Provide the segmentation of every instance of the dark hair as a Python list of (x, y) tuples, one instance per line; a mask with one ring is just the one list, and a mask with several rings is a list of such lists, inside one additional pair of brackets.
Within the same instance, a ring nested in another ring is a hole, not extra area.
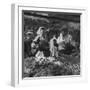
[(54, 41), (54, 44), (57, 48), (58, 46), (56, 39), (52, 40)]

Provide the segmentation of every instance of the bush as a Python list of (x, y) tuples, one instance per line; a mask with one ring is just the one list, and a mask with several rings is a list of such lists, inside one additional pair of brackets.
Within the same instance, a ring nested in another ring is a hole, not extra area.
[[(26, 72), (24, 69), (24, 77), (28, 76), (29, 77), (33, 77), (48, 76), (54, 76), (69, 75), (79, 75), (80, 73), (80, 64), (78, 63), (74, 64), (64, 60), (64, 61), (63, 63), (61, 59), (58, 60), (58, 59), (55, 61), (50, 62), (47, 60), (43, 60), (41, 63), (37, 62), (36, 62), (35, 58), (31, 57), (32, 58), (27, 58), (24, 60), (24, 64), (26, 68)], [(59, 64), (55, 64), (55, 62), (56, 62), (58, 61), (63, 64), (57, 65)], [(28, 71), (26, 74), (27, 69)]]

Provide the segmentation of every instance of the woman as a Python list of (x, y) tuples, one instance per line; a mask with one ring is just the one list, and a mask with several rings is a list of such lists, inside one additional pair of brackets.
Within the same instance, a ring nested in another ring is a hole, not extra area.
[(63, 37), (63, 33), (60, 33), (59, 37), (57, 38), (58, 50), (60, 50), (64, 49), (63, 44), (64, 40), (65, 41)]
[(57, 57), (57, 50), (56, 39), (55, 34), (52, 39), (50, 41), (50, 53), (52, 54), (50, 54), (53, 58), (54, 56)]

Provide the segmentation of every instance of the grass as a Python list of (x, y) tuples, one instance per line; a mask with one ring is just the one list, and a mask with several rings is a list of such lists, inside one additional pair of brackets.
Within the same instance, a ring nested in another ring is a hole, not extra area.
[(68, 75), (80, 75), (80, 57), (78, 56), (66, 56), (68, 55), (64, 56), (66, 55), (62, 56), (61, 58), (61, 56), (56, 59), (53, 61), (48, 60), (48, 59), (40, 61), (37, 62), (35, 58), (33, 57), (31, 57), (25, 58), (24, 63), (24, 77), (34, 77), (49, 76), (60, 76), (65, 75), (63, 76)]

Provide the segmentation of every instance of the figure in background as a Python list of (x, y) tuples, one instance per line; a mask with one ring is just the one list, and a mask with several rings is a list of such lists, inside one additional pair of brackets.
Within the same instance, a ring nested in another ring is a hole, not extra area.
[(64, 47), (63, 43), (64, 44), (63, 42), (65, 41), (63, 36), (63, 32), (61, 33), (60, 34), (58, 38), (57, 38), (58, 50), (60, 50), (64, 49), (63, 45)]
[(65, 43), (70, 43), (72, 40), (72, 36), (68, 33), (65, 37)]

